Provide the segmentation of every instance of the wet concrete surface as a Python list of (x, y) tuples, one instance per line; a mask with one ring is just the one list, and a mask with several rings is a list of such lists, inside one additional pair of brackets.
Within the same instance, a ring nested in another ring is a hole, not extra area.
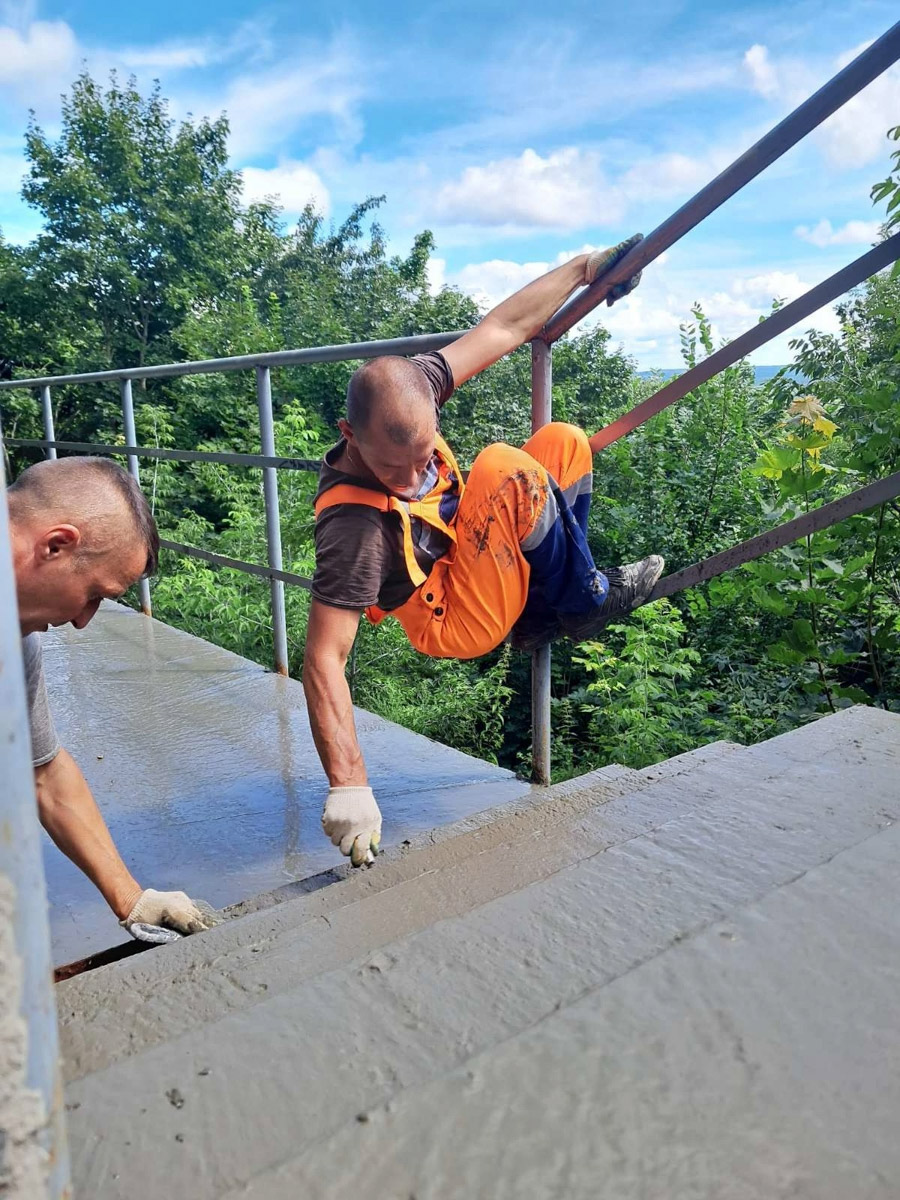
[[(84, 771), (122, 855), (141, 884), (163, 890), (180, 888), (221, 908), (339, 864), (344, 860), (323, 836), (319, 817), (328, 786), (311, 738), (302, 687), (233, 654), (118, 605), (105, 603), (91, 625), (81, 633), (69, 627), (44, 634), (44, 659), (50, 700), (60, 737)], [(357, 726), (370, 777), (384, 815), (383, 843), (390, 846), (421, 832), (529, 793), (529, 787), (508, 772), (435, 743), (358, 709)], [(44, 837), (44, 857), (50, 903), (54, 963), (65, 963), (128, 940), (92, 884)]]

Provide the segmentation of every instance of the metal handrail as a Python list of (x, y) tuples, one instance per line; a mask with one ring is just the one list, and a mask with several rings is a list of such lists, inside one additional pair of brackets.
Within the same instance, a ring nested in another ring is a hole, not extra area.
[(319, 363), (369, 359), (384, 355), (408, 355), (442, 349), (462, 336), (465, 331), (455, 331), (398, 338), (269, 352), (202, 360), (72, 374), (0, 381), (0, 389), (31, 388), (63, 384), (168, 378), (190, 375), (236, 371), (260, 367), (291, 367)]
[(591, 437), (590, 446), (595, 453), (616, 441), (691, 392), (708, 380), (849, 290), (900, 258), (900, 233), (896, 233), (790, 303), (781, 308), (665, 385), (658, 391)]
[(51, 450), (60, 449), (83, 452), (99, 452), (103, 454), (189, 462), (210, 462), (247, 467), (271, 467), (278, 469), (305, 471), (320, 471), (321, 460), (308, 459), (217, 451), (192, 451), (124, 444), (81, 442), (12, 437), (4, 439), (8, 446), (44, 448)]

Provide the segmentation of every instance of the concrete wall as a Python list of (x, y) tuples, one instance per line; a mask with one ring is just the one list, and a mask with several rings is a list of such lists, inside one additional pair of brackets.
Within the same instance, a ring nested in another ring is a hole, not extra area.
[(8, 519), (0, 461), (0, 1192), (6, 1200), (42, 1200), (67, 1195), (68, 1166), (62, 1122), (62, 1094), (59, 1072), (56, 1014), (52, 986), (46, 892), (41, 858), (15, 594), (9, 540)]

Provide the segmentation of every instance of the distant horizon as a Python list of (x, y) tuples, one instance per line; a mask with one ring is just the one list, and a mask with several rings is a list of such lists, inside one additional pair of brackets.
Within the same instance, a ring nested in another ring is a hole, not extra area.
[[(751, 364), (753, 368), (756, 382), (760, 382), (772, 377), (781, 370), (791, 364)], [(688, 368), (684, 365), (677, 368), (656, 367), (637, 370), (637, 376), (644, 378), (657, 374), (667, 377), (679, 375), (685, 372)]]

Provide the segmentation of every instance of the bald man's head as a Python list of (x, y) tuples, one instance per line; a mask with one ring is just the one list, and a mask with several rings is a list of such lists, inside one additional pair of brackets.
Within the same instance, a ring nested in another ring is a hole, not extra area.
[(358, 438), (364, 438), (375, 425), (397, 446), (408, 446), (428, 430), (433, 433), (435, 426), (434, 403), (432, 392), (422, 371), (410, 360), (396, 356), (384, 356), (370, 360), (355, 371), (348, 386), (347, 405), (347, 420)]
[(54, 519), (77, 525), (86, 535), (80, 550), (86, 554), (106, 553), (127, 542), (142, 546), (147, 554), (142, 574), (154, 574), (158, 563), (159, 537), (155, 521), (143, 492), (130, 474), (112, 460), (96, 457), (70, 458), (40, 462), (26, 469), (8, 489), (11, 521)]
[(119, 596), (139, 578), (154, 571), (158, 562), (159, 538), (155, 522), (144, 495), (133, 478), (113, 461), (99, 458), (68, 458), (37, 463), (23, 472), (7, 491), (18, 597), (23, 633), (70, 621), (80, 627), (89, 622), (102, 598)]
[(347, 418), (337, 422), (347, 444), (348, 462), (353, 473), (373, 477), (390, 491), (401, 497), (410, 498), (416, 495), (422, 475), (434, 453), (436, 428), (435, 403), (424, 373), (411, 361), (393, 356), (383, 356), (369, 361), (355, 372), (348, 387)]

